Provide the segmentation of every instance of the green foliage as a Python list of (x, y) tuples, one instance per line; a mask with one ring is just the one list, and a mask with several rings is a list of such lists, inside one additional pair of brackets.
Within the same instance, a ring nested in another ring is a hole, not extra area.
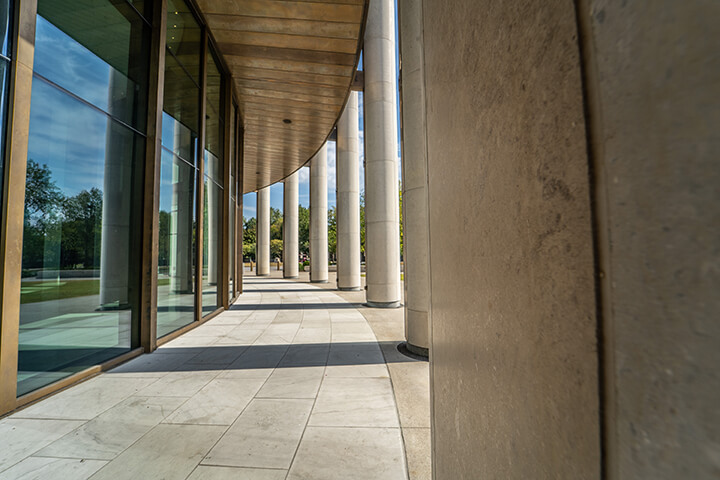
[(246, 219), (243, 217), (243, 245), (256, 244), (256, 238), (257, 222), (255, 218)]
[(360, 225), (361, 247), (361, 254), (364, 259), (365, 251), (366, 227), (365, 216), (365, 195), (364, 191), (360, 193)]
[(245, 243), (243, 245), (243, 259), (247, 258), (252, 260), (253, 262), (255, 259), (256, 244), (254, 243), (249, 244)]
[(331, 207), (333, 208), (328, 209), (328, 247), (329, 259), (336, 260), (337, 248), (337, 211), (336, 206)]
[(96, 188), (82, 191), (72, 197), (65, 197), (52, 179), (52, 172), (46, 164), (40, 165), (30, 158), (27, 164), (23, 251), (23, 269), (30, 269), (47, 267), (63, 269), (76, 268), (98, 268), (100, 261), (103, 192)]
[(283, 223), (284, 219), (282, 213), (277, 209), (271, 207), (270, 222), (270, 236), (271, 240), (282, 240), (283, 236)]
[(400, 248), (401, 261), (404, 255), (403, 234), (403, 215), (402, 210), (403, 206), (402, 199), (402, 186), (399, 181), (399, 226)]
[(282, 260), (283, 246), (283, 241), (279, 239), (271, 239), (270, 243), (270, 247), (271, 261), (275, 262), (276, 258)]
[(299, 254), (309, 254), (309, 230), (310, 216), (309, 209), (299, 205), (298, 228)]

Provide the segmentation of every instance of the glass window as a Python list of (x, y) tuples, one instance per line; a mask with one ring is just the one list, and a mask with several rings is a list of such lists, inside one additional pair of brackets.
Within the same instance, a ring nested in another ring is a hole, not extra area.
[(11, 35), (11, 2), (8, 0), (0, 0), (0, 198), (2, 198), (2, 180), (4, 177), (4, 169), (5, 147), (7, 128), (7, 102), (9, 82), (10, 66), (10, 53), (11, 47), (10, 43)]
[(183, 1), (169, 0), (162, 131), (162, 147), (160, 191), (157, 336), (161, 337), (195, 321), (196, 237), (197, 228), (196, 205), (199, 149), (198, 142), (200, 102), (199, 69), (201, 54), (201, 28)]
[(218, 286), (220, 278), (222, 259), (223, 189), (223, 144), (224, 140), (223, 103), (223, 79), (213, 54), (208, 54), (207, 59), (206, 128), (204, 162), (204, 180), (203, 261), (203, 278), (202, 307), (204, 315), (219, 308)]
[(39, 1), (35, 44), (34, 71), (57, 85), (125, 123), (141, 131), (145, 131), (147, 95), (147, 58), (150, 29), (143, 19), (124, 2), (60, 0)]
[(141, 170), (145, 138), (36, 75), (32, 90), (24, 225), (19, 343), (18, 395), (24, 394), (64, 377), (129, 351), (139, 344), (136, 319), (139, 267), (137, 231), (141, 193), (140, 176), (133, 173)]
[(229, 209), (229, 257), (228, 261), (229, 279), (228, 287), (229, 293), (229, 298), (233, 298), (235, 294), (235, 267), (236, 247), (235, 243), (236, 213), (235, 180), (236, 176), (236, 165), (237, 161), (236, 156), (236, 122), (237, 106), (233, 104), (232, 112), (230, 116), (230, 122), (229, 131), (231, 136), (229, 145), (230, 179), (230, 183), (228, 187), (230, 188)]
[(11, 44), (10, 42), (12, 30), (11, 13), (11, 0), (0, 0), (0, 54), (8, 58), (10, 57)]
[(195, 253), (194, 242), (196, 226), (195, 212), (196, 180), (197, 171), (192, 165), (163, 147), (161, 161), (159, 230), (157, 336), (161, 337), (194, 321), (195, 261)]

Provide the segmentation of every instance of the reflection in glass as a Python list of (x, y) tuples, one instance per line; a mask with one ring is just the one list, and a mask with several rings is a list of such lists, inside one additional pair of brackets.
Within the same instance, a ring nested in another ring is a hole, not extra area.
[[(146, 122), (147, 42), (149, 27), (135, 11), (126, 6), (121, 8), (131, 12), (122, 12), (109, 2), (99, 2), (92, 8), (88, 8), (86, 3), (67, 0), (48, 0), (39, 2), (38, 8), (34, 60), (34, 72), (140, 131), (144, 131)], [(103, 18), (101, 23), (96, 18)]]
[(133, 173), (143, 159), (144, 138), (92, 108), (75, 99), (36, 77), (32, 87), (23, 245), (23, 279), (21, 289), (18, 378), (18, 395), (22, 395), (54, 381), (128, 351), (138, 343), (133, 321), (138, 260), (133, 253), (138, 251), (132, 226), (138, 212), (133, 199), (139, 198), (139, 187)]
[[(163, 148), (161, 162), (159, 232), (157, 336), (161, 337), (194, 321), (194, 274), (195, 268), (194, 261), (196, 169), (178, 156)], [(178, 143), (183, 143), (182, 138), (183, 134), (189, 135), (190, 131), (183, 128), (175, 122), (178, 127)], [(192, 139), (188, 138), (186, 144), (191, 143)]]
[[(6, 124), (7, 118), (7, 101), (9, 81), (10, 62), (4, 58), (0, 58), (0, 143), (0, 179), (4, 178), (4, 166), (5, 150), (7, 126)], [(0, 182), (0, 198), (2, 198), (2, 182)]]
[[(0, 179), (4, 178), (4, 167), (6, 134), (7, 130), (6, 120), (7, 116), (7, 98), (8, 94), (10, 62), (9, 56), (11, 47), (10, 42), (10, 28), (11, 24), (10, 7), (10, 0), (0, 0), (0, 103)], [(2, 182), (0, 182), (0, 198), (2, 198)]]
[(10, 57), (11, 45), (10, 46), (11, 30), (11, 4), (10, 0), (0, 0), (0, 54), (6, 57)]
[(229, 220), (229, 252), (228, 267), (229, 275), (228, 290), (230, 299), (234, 298), (235, 286), (235, 258), (236, 254), (235, 247), (236, 204), (235, 195), (236, 156), (236, 146), (235, 117), (237, 110), (237, 106), (233, 105), (230, 121), (229, 131), (231, 136), (229, 144), (230, 179)]
[(207, 59), (206, 135), (204, 158), (204, 188), (203, 251), (202, 306), (203, 314), (214, 311), (220, 306), (218, 286), (222, 262), (222, 243), (223, 183), (223, 157), (224, 125), (222, 116), (223, 84), (222, 77), (213, 54), (208, 54)]
[(199, 79), (201, 51), (201, 29), (187, 6), (180, 0), (168, 0), (167, 39), (162, 130), (162, 147), (160, 197), (160, 212), (157, 331), (157, 338), (161, 337), (195, 321), (196, 238), (197, 234), (196, 207), (199, 147), (198, 142), (200, 99)]

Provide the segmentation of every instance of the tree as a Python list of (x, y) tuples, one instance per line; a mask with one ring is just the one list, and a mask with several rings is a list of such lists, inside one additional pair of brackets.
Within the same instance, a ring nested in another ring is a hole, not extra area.
[(361, 250), (361, 254), (364, 261), (365, 255), (365, 240), (366, 236), (365, 211), (365, 196), (364, 191), (360, 193), (360, 202), (359, 200), (360, 207), (360, 224)]
[(403, 222), (402, 205), (403, 207), (402, 200), (402, 186), (399, 182), (399, 222), (400, 256), (402, 261), (404, 255), (403, 242)]
[(332, 260), (336, 260), (337, 246), (337, 211), (336, 206), (331, 207), (333, 208), (328, 209), (328, 248), (329, 258)]
[(243, 259), (248, 258), (252, 260), (253, 261), (255, 260), (256, 244), (254, 243), (250, 244), (244, 243), (243, 246)]
[(272, 262), (277, 258), (282, 259), (283, 249), (283, 241), (279, 239), (271, 239), (270, 244), (270, 252)]
[(246, 220), (243, 216), (243, 244), (247, 245), (256, 243), (256, 238), (257, 222), (255, 218), (250, 218)]
[(271, 207), (270, 222), (270, 236), (271, 240), (282, 240), (283, 236), (283, 221), (284, 219), (282, 213), (277, 209)]
[(26, 187), (22, 263), (23, 269), (40, 268), (46, 265), (59, 265), (60, 260), (59, 256), (60, 248), (62, 207), (65, 197), (52, 179), (52, 173), (47, 164), (40, 165), (32, 159), (28, 159), (26, 178)]
[(81, 264), (83, 268), (98, 268), (100, 264), (100, 256), (102, 229), (102, 216), (103, 194), (98, 188), (92, 188), (88, 190), (83, 190), (74, 197), (66, 198), (63, 204), (63, 215), (61, 253), (61, 267), (66, 268)]
[(309, 210), (301, 205), (299, 205), (298, 222), (298, 230), (299, 252), (302, 254), (309, 254), (309, 231), (310, 217)]

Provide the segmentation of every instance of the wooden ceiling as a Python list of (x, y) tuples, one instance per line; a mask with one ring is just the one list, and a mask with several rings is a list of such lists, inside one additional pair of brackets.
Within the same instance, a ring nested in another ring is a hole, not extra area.
[(215, 41), (232, 75), (245, 128), (243, 192), (251, 192), (281, 180), (305, 164), (322, 145), (334, 126), (349, 93), (361, 44), (367, 0), (299, 0), (291, 1), (269, 0), (197, 0)]

